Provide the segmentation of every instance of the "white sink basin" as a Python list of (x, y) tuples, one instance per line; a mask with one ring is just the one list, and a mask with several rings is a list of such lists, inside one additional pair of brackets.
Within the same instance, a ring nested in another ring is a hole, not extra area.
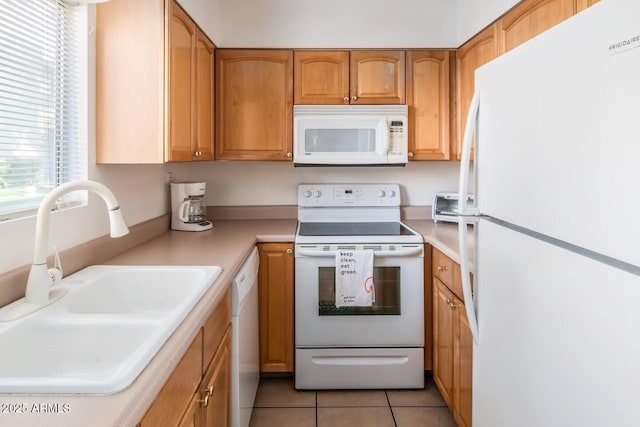
[[(70, 312), (85, 314), (119, 314), (166, 313), (179, 309), (181, 305), (189, 304), (192, 298), (199, 298), (208, 286), (203, 282), (206, 277), (206, 271), (201, 268), (147, 267), (119, 267), (113, 268), (96, 266), (88, 268), (79, 273), (67, 286), (72, 287), (82, 285), (81, 281), (91, 282), (90, 285), (78, 286), (77, 290), (66, 297), (65, 305)], [(99, 268), (100, 276), (92, 280)]]
[(68, 292), (54, 303), (33, 314), (14, 321), (0, 323), (0, 393), (57, 394), (111, 394), (121, 391), (132, 383), (219, 275), (222, 270), (218, 267), (112, 266), (91, 266), (66, 278), (54, 287)]

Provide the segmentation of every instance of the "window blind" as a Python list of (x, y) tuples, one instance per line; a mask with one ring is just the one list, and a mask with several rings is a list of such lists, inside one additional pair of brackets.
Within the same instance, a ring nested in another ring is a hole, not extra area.
[[(35, 209), (48, 192), (62, 183), (87, 177), (86, 140), (84, 102), (86, 79), (82, 73), (86, 66), (86, 55), (81, 50), (81, 25), (80, 12), (82, 8), (61, 0), (0, 0), (0, 219), (11, 218)], [(83, 203), (87, 193), (73, 192), (60, 201), (58, 207)]]

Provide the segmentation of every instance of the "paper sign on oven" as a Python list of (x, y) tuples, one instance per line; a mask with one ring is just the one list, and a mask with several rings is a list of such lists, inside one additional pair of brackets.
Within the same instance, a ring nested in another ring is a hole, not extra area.
[(375, 291), (373, 279), (373, 269), (374, 255), (373, 251), (361, 250), (338, 250), (336, 253), (336, 274), (335, 283), (336, 307), (371, 307), (375, 301)]

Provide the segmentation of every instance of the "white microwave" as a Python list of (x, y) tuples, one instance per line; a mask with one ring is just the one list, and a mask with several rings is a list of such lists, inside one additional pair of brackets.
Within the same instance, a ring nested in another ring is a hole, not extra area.
[(408, 159), (408, 107), (404, 105), (380, 106), (354, 106), (299, 105), (294, 107), (294, 137), (293, 160), (295, 166), (367, 166), (372, 165), (405, 166)]

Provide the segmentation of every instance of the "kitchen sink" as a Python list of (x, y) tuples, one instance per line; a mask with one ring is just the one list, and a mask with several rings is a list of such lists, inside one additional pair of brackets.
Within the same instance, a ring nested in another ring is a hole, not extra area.
[(70, 294), (66, 297), (65, 305), (69, 312), (80, 314), (154, 314), (163, 315), (178, 309), (182, 306), (190, 304), (192, 298), (198, 298), (205, 289), (202, 282), (207, 272), (200, 268), (146, 267), (124, 267), (110, 268), (105, 266), (99, 267), (90, 267), (82, 272), (91, 276), (99, 269), (103, 272), (100, 278), (91, 281), (89, 286), (82, 284), (88, 279), (83, 279), (84, 274), (80, 275), (67, 285), (73, 287), (79, 285), (77, 291)]
[[(221, 271), (220, 267), (112, 266), (91, 266), (60, 281), (52, 290), (67, 291), (62, 297), (42, 310), (16, 320), (0, 323), (0, 393), (43, 394), (110, 394), (119, 392), (129, 386), (148, 364), (210, 286), (215, 282)], [(10, 305), (0, 310), (11, 309)]]

